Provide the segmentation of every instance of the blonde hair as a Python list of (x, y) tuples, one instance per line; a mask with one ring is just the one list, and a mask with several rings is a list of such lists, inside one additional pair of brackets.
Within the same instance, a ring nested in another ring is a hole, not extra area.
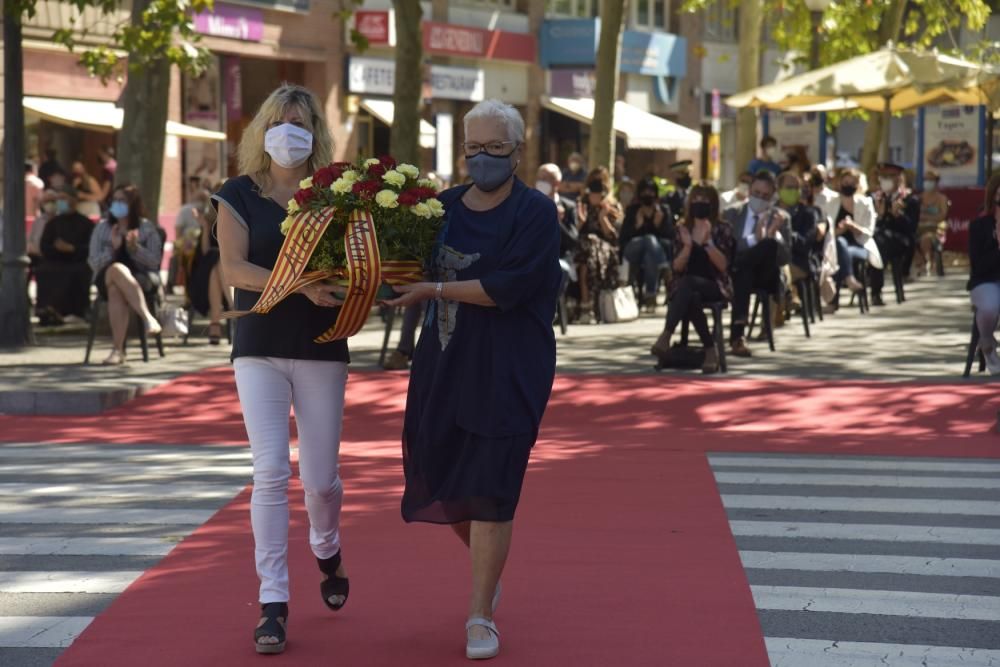
[(262, 194), (267, 194), (271, 185), (270, 169), (271, 159), (264, 149), (264, 136), (273, 122), (281, 120), (289, 109), (298, 109), (306, 128), (313, 134), (313, 152), (306, 164), (310, 173), (330, 164), (333, 159), (333, 139), (320, 103), (314, 94), (302, 86), (285, 83), (271, 93), (261, 106), (251, 122), (244, 131), (238, 150), (238, 166), (241, 174), (249, 175), (259, 186)]

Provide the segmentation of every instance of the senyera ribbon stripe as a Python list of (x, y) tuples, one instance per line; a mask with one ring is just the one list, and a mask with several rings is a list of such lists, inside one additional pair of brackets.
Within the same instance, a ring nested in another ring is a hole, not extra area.
[(304, 286), (333, 278), (345, 286), (345, 297), (336, 321), (332, 327), (313, 340), (319, 344), (347, 338), (356, 334), (363, 326), (375, 301), (379, 287), (383, 282), (392, 286), (411, 284), (424, 279), (421, 262), (391, 260), (381, 261), (374, 221), (368, 211), (357, 209), (351, 213), (344, 237), (347, 265), (343, 270), (305, 272), (307, 264), (335, 214), (334, 208), (318, 211), (303, 211), (295, 216), (266, 285), (257, 302), (250, 311), (226, 313), (228, 317), (237, 317), (251, 313), (265, 314), (290, 295)]

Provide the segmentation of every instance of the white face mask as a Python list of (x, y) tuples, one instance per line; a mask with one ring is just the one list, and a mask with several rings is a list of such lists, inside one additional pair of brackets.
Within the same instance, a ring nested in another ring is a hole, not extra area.
[(890, 178), (880, 178), (879, 182), (881, 190), (885, 193), (893, 192), (896, 188), (894, 179)]
[(547, 181), (541, 180), (537, 180), (534, 188), (546, 196), (551, 196), (553, 191), (552, 185)]
[(745, 183), (739, 183), (735, 189), (737, 196), (742, 199), (746, 199), (749, 194), (749, 185)]
[(265, 135), (264, 147), (265, 151), (275, 163), (284, 168), (294, 168), (302, 165), (308, 160), (313, 151), (313, 135), (307, 130), (288, 123), (283, 124), (269, 129)]
[(765, 153), (768, 158), (773, 161), (777, 157), (778, 153), (778, 148), (775, 146), (770, 146), (765, 149)]
[(937, 188), (937, 181), (930, 180), (928, 181), (924, 181), (924, 190), (928, 192), (934, 192)]

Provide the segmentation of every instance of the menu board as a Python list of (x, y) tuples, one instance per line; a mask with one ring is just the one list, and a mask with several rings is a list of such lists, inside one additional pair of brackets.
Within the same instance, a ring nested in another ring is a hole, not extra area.
[(924, 125), (924, 146), (923, 165), (924, 171), (932, 170), (941, 175), (940, 185), (944, 187), (969, 186), (977, 185), (979, 178), (981, 123), (980, 107), (972, 106), (938, 106), (925, 108)]

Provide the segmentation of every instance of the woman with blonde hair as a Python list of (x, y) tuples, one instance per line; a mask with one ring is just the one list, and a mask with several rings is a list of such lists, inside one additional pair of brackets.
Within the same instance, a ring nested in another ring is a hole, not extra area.
[[(320, 586), (323, 602), (334, 611), (346, 603), (349, 589), (342, 563), (339, 529), (343, 490), (339, 474), (339, 445), (349, 356), (346, 340), (317, 345), (313, 336), (335, 324), (339, 303), (328, 284), (315, 284), (301, 289), (265, 314), (250, 314), (240, 319), (234, 336), (232, 355), (238, 392), (253, 458), (253, 487), (251, 515), (262, 612), (253, 637), (258, 653), (281, 653), (285, 647), (289, 595), (287, 559), (289, 514), (287, 493), (290, 474), (289, 410), (294, 409), (299, 437), (299, 467), (310, 525), (310, 544), (323, 576)], [(217, 231), (223, 277), (235, 290), (235, 308), (242, 312), (253, 308), (268, 280), (284, 240), (279, 227), (286, 216), (286, 204), (299, 188), (299, 182), (332, 160), (332, 137), (317, 98), (303, 87), (285, 84), (270, 94), (244, 133), (239, 149), (240, 176), (229, 180), (212, 199), (218, 213)]]
[(608, 169), (602, 166), (591, 170), (586, 180), (585, 189), (577, 202), (577, 220), (580, 242), (576, 260), (578, 267), (580, 297), (579, 306), (579, 321), (588, 325), (597, 314), (597, 298), (601, 290), (617, 288), (619, 268), (618, 241), (623, 215), (622, 208), (613, 195), (611, 178)]

